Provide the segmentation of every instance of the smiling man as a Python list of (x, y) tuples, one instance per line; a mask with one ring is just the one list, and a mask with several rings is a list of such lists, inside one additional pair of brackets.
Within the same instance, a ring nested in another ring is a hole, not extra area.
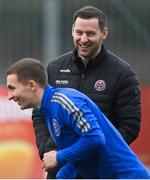
[[(73, 16), (72, 30), (72, 36), (74, 48), (69, 52), (67, 52), (53, 60), (51, 59), (47, 67), (48, 77), (48, 82), (54, 87), (74, 88), (82, 92), (92, 99), (121, 134), (125, 141), (130, 144), (137, 138), (140, 131), (141, 121), (141, 104), (140, 81), (134, 69), (120, 57), (106, 48), (105, 41), (109, 34), (109, 27), (107, 22), (107, 18), (104, 12), (96, 7), (90, 6), (85, 6), (76, 11)], [(42, 119), (44, 117), (36, 115), (33, 111), (33, 125), (36, 137), (36, 141), (41, 159), (42, 159), (44, 153), (56, 148)], [(52, 169), (48, 174), (47, 178), (52, 179), (55, 174)], [(114, 27), (114, 33), (110, 34), (116, 37), (115, 31), (115, 27), (118, 31), (117, 21)]]
[[(29, 108), (40, 107), (43, 90), (46, 87), (47, 83), (47, 75), (43, 67), (41, 65), (40, 67), (40, 62), (32, 59), (30, 58), (28, 58), (24, 60), (18, 62), (15, 66), (13, 66), (8, 70), (7, 75), (7, 86), (9, 90), (8, 93), (8, 99), (10, 100), (14, 99), (13, 100), (19, 104), (21, 109), (25, 109)], [(45, 73), (45, 76), (38, 76), (43, 69), (43, 73)], [(39, 64), (39, 66), (35, 66), (33, 69), (33, 65), (35, 64)], [(32, 68), (32, 73), (31, 71)]]
[(94, 17), (89, 19), (85, 19), (78, 17), (77, 18), (74, 24), (73, 23), (72, 32), (73, 40), (75, 47), (78, 52), (78, 56), (81, 57), (82, 61), (84, 58), (86, 62), (87, 61), (96, 57), (99, 53), (101, 49), (101, 46), (103, 42), (107, 37), (108, 33), (108, 28), (106, 27), (102, 27), (100, 31), (99, 23), (99, 19)]
[(138, 179), (142, 178), (143, 179), (150, 178), (149, 172), (148, 171), (129, 147), (125, 142), (120, 134), (116, 129), (99, 109), (94, 102), (89, 99), (86, 95), (74, 89), (68, 88), (54, 88), (47, 84), (47, 75), (45, 70), (40, 61), (29, 58), (25, 58), (17, 62), (10, 67), (7, 72), (8, 99), (17, 102), (22, 109), (33, 108), (37, 108), (37, 114), (43, 115), (47, 126), (58, 149), (50, 151), (44, 154), (43, 161), (43, 168), (46, 171), (54, 168), (59, 165), (61, 167), (55, 178), (64, 179), (69, 179), (76, 178), (78, 174), (87, 179), (132, 179), (136, 178)]

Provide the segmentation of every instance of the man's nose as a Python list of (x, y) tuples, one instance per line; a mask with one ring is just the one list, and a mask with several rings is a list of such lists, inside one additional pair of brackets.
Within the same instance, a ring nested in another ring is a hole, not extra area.
[(12, 100), (13, 98), (13, 94), (10, 92), (8, 92), (8, 100)]
[(81, 37), (81, 41), (83, 42), (87, 42), (88, 40), (86, 33), (83, 33)]

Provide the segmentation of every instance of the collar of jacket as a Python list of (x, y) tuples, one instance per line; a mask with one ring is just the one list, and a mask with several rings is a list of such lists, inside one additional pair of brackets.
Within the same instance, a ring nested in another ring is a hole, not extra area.
[[(87, 65), (87, 69), (89, 67), (91, 68), (89, 69), (97, 67), (101, 64), (102, 64), (102, 63), (106, 58), (107, 54), (108, 56), (107, 50), (104, 45), (102, 45), (100, 53), (93, 59), (90, 59)], [(73, 52), (73, 56), (72, 58), (75, 63), (81, 66), (81, 63), (83, 67), (84, 65), (80, 57), (79, 57), (76, 49), (75, 48)]]
[(43, 114), (47, 114), (49, 110), (49, 103), (51, 102), (51, 98), (54, 91), (54, 88), (48, 84), (45, 88), (44, 91), (41, 102), (40, 112), (45, 113)]

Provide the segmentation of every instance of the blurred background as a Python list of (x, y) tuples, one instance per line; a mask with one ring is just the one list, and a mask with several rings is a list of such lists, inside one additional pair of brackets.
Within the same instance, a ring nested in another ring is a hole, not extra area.
[(150, 79), (149, 72), (150, 62), (149, 58), (150, 54), (150, 1), (148, 0), (75, 0), (0, 0), (0, 178), (44, 178), (45, 174), (41, 169), (41, 161), (40, 161), (35, 143), (31, 119), (31, 110), (23, 112), (14, 104), (7, 101), (7, 91), (5, 87), (6, 81), (6, 71), (9, 66), (20, 59), (26, 57), (38, 58), (45, 66), (51, 61), (58, 56), (73, 49), (71, 33), (72, 21), (72, 17), (75, 11), (85, 5), (93, 5), (104, 11), (108, 19), (109, 34), (108, 38), (104, 43), (108, 49), (114, 52), (130, 64), (136, 71), (141, 81), (142, 99), (142, 127), (140, 135), (136, 142), (131, 146), (146, 166), (150, 169), (150, 145), (149, 141), (150, 135), (148, 128), (150, 124), (148, 121), (150, 118), (150, 113), (149, 109), (150, 105)]

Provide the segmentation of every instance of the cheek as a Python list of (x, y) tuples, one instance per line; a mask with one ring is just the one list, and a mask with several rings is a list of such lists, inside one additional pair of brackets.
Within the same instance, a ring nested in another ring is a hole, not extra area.
[(19, 89), (14, 90), (14, 92), (13, 92), (15, 96), (20, 96), (25, 92), (23, 91), (25, 90), (21, 89), (17, 88)]
[(76, 42), (80, 40), (80, 36), (74, 35), (73, 37), (73, 41)]
[(93, 39), (93, 43), (94, 45), (99, 47), (102, 43), (102, 39), (101, 39), (98, 37), (97, 39)]
[(35, 94), (33, 94), (30, 92), (26, 93), (28, 92), (24, 93), (24, 96), (21, 98), (24, 98), (25, 102), (29, 104), (33, 104), (34, 103), (36, 99), (34, 95)]
[(21, 97), (25, 104), (30, 104), (32, 100), (30, 96), (24, 94), (22, 97)]

